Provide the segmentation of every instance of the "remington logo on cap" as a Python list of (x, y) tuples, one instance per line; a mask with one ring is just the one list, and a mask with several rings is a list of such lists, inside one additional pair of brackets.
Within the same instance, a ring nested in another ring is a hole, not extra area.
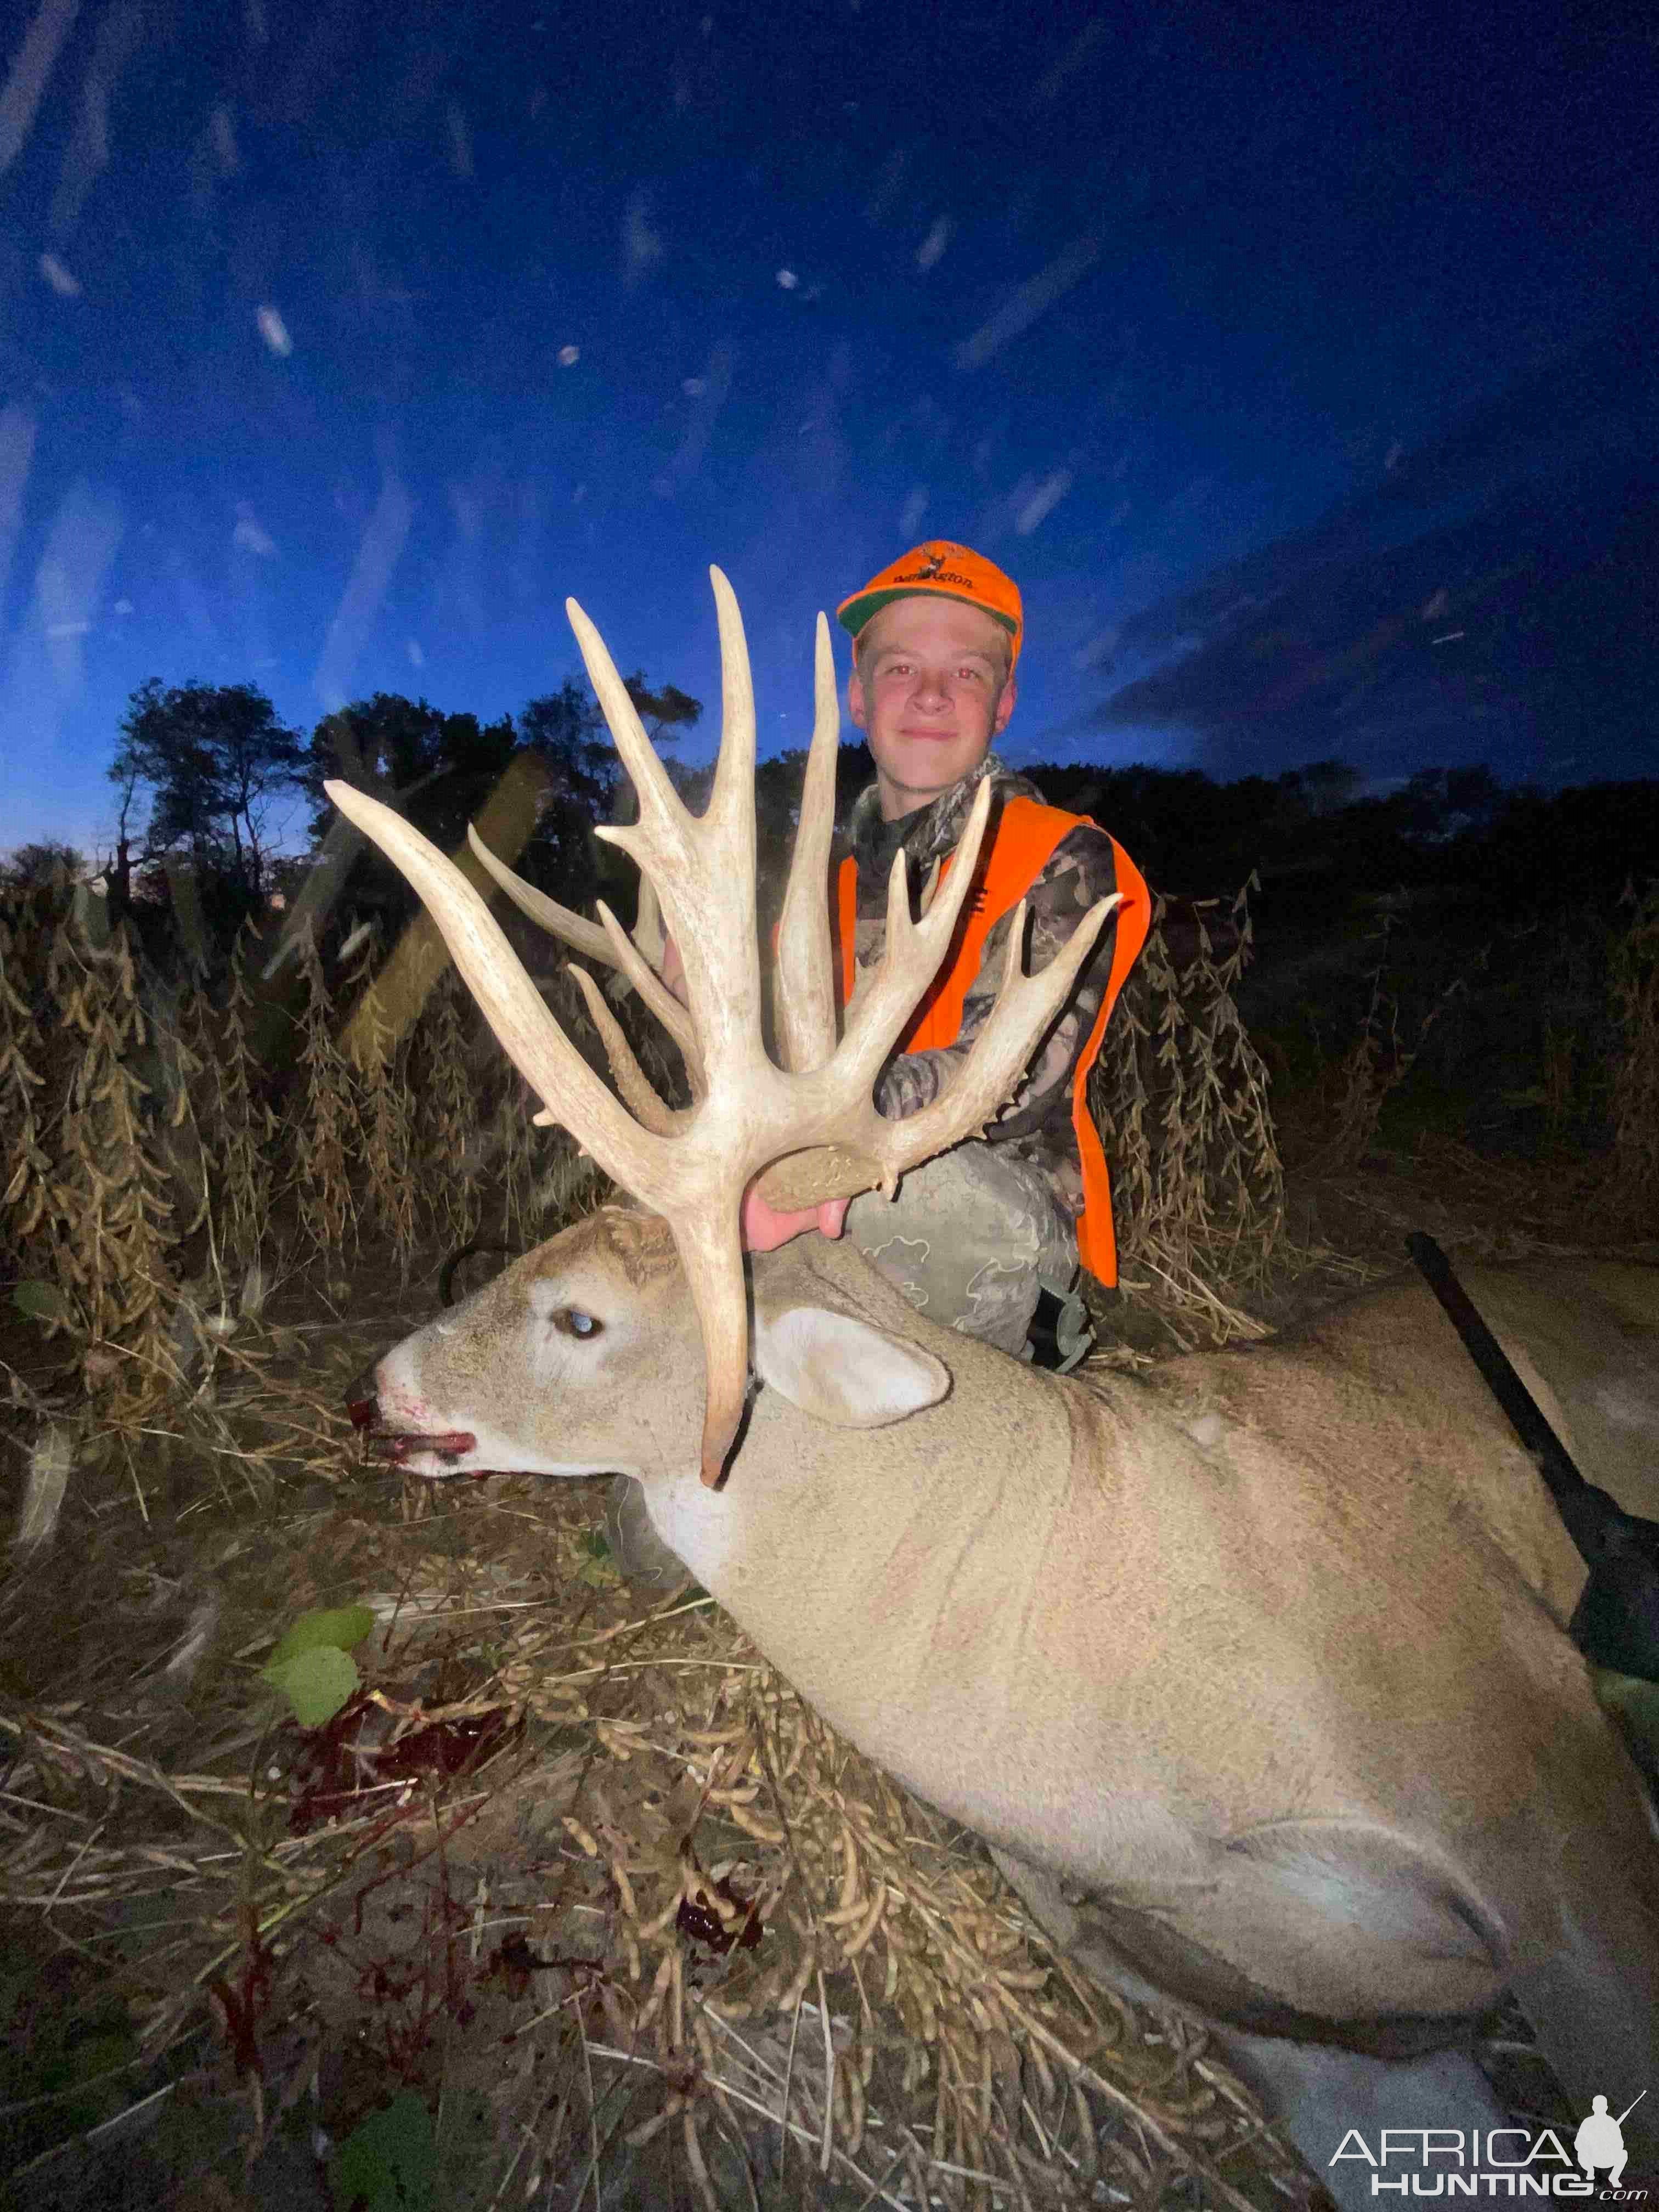
[(947, 569), (945, 566), (947, 555), (940, 550), (930, 550), (925, 555), (922, 567), (895, 580), (900, 584), (935, 580), (953, 583), (973, 588), (973, 579), (961, 573)]

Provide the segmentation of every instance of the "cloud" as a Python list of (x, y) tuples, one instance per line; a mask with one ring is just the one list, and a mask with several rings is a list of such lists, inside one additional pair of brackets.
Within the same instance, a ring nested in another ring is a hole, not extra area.
[(233, 544), (237, 548), (252, 553), (262, 558), (276, 558), (278, 552), (276, 543), (258, 522), (247, 501), (238, 501), (236, 511), (237, 518), (233, 533)]
[(641, 189), (631, 195), (623, 215), (624, 283), (630, 289), (642, 281), (647, 274), (664, 257), (665, 248), (661, 236), (650, 226), (648, 195)]
[(29, 730), (33, 749), (40, 754), (57, 739), (62, 710), (80, 697), (84, 678), (84, 640), (90, 632), (104, 580), (125, 530), (124, 513), (115, 495), (82, 478), (74, 483), (58, 507), (36, 569), (31, 609), (19, 629), (0, 708), (0, 727)]
[(213, 110), (210, 123), (210, 131), (222, 176), (228, 179), (237, 173), (240, 164), (233, 115), (227, 106), (221, 104)]
[(1018, 288), (1004, 306), (954, 351), (957, 367), (974, 370), (985, 365), (1010, 342), (1032, 325), (1060, 299), (1082, 279), (1100, 255), (1098, 240), (1086, 236), (1075, 240), (1034, 276)]
[(339, 604), (313, 678), (313, 689), (325, 712), (334, 712), (346, 703), (353, 672), (378, 617), (408, 535), (413, 515), (413, 503), (399, 477), (388, 469), (374, 508), (367, 523), (353, 570)]
[(62, 240), (77, 221), (86, 198), (110, 159), (108, 124), (110, 99), (130, 58), (141, 42), (143, 25), (140, 9), (128, 0), (110, 9), (99, 26), (83, 85), (75, 127), (65, 149), (48, 220), (52, 236)]
[(951, 237), (954, 227), (951, 217), (941, 215), (933, 222), (915, 256), (918, 267), (925, 271), (934, 266), (944, 254)]
[(15, 404), (0, 411), (0, 606), (4, 605), (12, 560), (22, 513), (24, 494), (33, 454), (37, 423), (33, 409)]
[(446, 121), (450, 144), (452, 167), (458, 176), (470, 179), (474, 174), (473, 157), (470, 131), (465, 115), (459, 102), (452, 101), (447, 107)]
[(653, 490), (661, 498), (672, 498), (698, 472), (708, 448), (716, 420), (730, 392), (735, 365), (735, 349), (724, 338), (714, 344), (702, 377), (696, 380), (701, 388), (694, 403), (681, 444), (669, 464), (653, 480)]
[(4, 173), (25, 146), (52, 68), (78, 13), (79, 0), (44, 0), (13, 58), (0, 99), (0, 174)]
[(1031, 491), (1018, 507), (1015, 516), (1015, 530), (1019, 536), (1031, 535), (1072, 489), (1073, 479), (1070, 471), (1060, 470), (1053, 472)]

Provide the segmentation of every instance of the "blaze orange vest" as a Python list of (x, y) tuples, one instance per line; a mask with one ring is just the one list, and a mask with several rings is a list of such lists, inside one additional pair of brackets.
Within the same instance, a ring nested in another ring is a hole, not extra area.
[[(966, 994), (979, 971), (984, 942), (993, 928), (1028, 893), (1064, 837), (1079, 826), (1097, 827), (1088, 819), (1017, 796), (1006, 803), (981, 849), (978, 890), (964, 902), (948, 957), (900, 1040), (901, 1051), (915, 1052), (951, 1045), (959, 1036)], [(1073, 1126), (1080, 1158), (1085, 1203), (1077, 1227), (1079, 1259), (1103, 1283), (1115, 1284), (1117, 1269), (1109, 1176), (1103, 1150), (1085, 1101), (1086, 1081), (1118, 993), (1145, 941), (1151, 918), (1151, 899), (1145, 880), (1115, 840), (1110, 840), (1121, 904), (1115, 911), (1115, 938), (1107, 985), (1095, 1022), (1076, 1062), (1072, 1080)], [(843, 1006), (851, 999), (855, 971), (857, 866), (850, 855), (842, 861), (837, 882), (837, 918)]]

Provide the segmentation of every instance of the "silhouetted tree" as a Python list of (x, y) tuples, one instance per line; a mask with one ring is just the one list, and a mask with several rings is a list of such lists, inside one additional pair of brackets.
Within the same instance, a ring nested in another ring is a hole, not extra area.
[(193, 682), (167, 688), (152, 678), (135, 690), (120, 726), (124, 740), (108, 775), (129, 796), (140, 785), (151, 793), (146, 858), (184, 849), (202, 872), (229, 877), (243, 896), (256, 901), (264, 887), (270, 809), (283, 794), (300, 785), (305, 755), (301, 735), (278, 721), (271, 702), (261, 690), (249, 685), (210, 686)]
[(584, 908), (597, 893), (599, 874), (591, 834), (595, 823), (611, 818), (621, 777), (620, 766), (596, 700), (585, 683), (568, 678), (558, 691), (530, 700), (515, 719), (520, 739), (539, 756), (550, 770), (550, 782), (534, 832), (520, 862), (521, 871), (568, 905)]
[[(569, 906), (584, 909), (599, 895), (628, 913), (635, 877), (631, 864), (596, 844), (591, 832), (600, 822), (636, 819), (637, 804), (597, 701), (586, 680), (571, 677), (556, 691), (529, 701), (516, 719), (523, 744), (537, 751), (551, 772), (551, 787), (521, 863), (522, 872)], [(671, 684), (653, 690), (638, 670), (623, 678), (625, 690), (653, 746), (672, 745), (702, 718), (702, 703)], [(678, 787), (684, 788), (688, 771), (672, 759), (665, 763)]]
[(483, 725), (471, 713), (449, 714), (402, 695), (378, 692), (324, 717), (313, 732), (304, 763), (301, 782), (315, 809), (309, 825), (313, 838), (325, 831), (332, 815), (322, 787), (325, 778), (340, 776), (386, 796), (396, 793), (407, 800), (429, 790), (431, 795), (410, 808), (411, 817), (438, 842), (453, 842), (463, 833), (465, 820), (502, 772), (518, 745), (518, 737), (510, 719)]
[(117, 788), (115, 847), (105, 866), (109, 884), (109, 909), (112, 923), (126, 917), (131, 909), (135, 860), (133, 845), (140, 805), (137, 763), (124, 750), (124, 757), (110, 772), (110, 779)]
[(0, 859), (0, 884), (21, 886), (47, 884), (59, 870), (69, 881), (81, 879), (89, 873), (87, 859), (77, 848), (61, 842), (49, 840), (25, 842)]

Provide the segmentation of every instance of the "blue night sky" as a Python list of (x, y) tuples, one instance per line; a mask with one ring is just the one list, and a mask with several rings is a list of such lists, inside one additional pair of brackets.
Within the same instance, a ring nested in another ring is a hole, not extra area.
[[(1659, 235), (1659, 37), (1648, 8), (1200, 6), (1100, 13), (1068, 6), (575, 7), (350, 0), (30, 0), (8, 19), (0, 92), (0, 843), (108, 835), (107, 766), (127, 696), (143, 678), (258, 683), (295, 726), (381, 688), (495, 718), (577, 668), (562, 602), (579, 597), (624, 666), (718, 701), (709, 562), (732, 574), (750, 628), (765, 750), (805, 741), (812, 616), (925, 535), (966, 538), (1012, 570), (1027, 594), (1028, 639), (1010, 757), (1152, 761), (1236, 776), (1336, 754), (1382, 783), (1428, 763), (1473, 760), (1547, 781), (1652, 772), (1652, 722), (1585, 713), (1571, 743), (1538, 703), (1573, 653), (1560, 608), (1613, 607), (1616, 652), (1649, 616), (1657, 459), (1652, 241)], [(1609, 649), (1579, 641), (1581, 692)]]

